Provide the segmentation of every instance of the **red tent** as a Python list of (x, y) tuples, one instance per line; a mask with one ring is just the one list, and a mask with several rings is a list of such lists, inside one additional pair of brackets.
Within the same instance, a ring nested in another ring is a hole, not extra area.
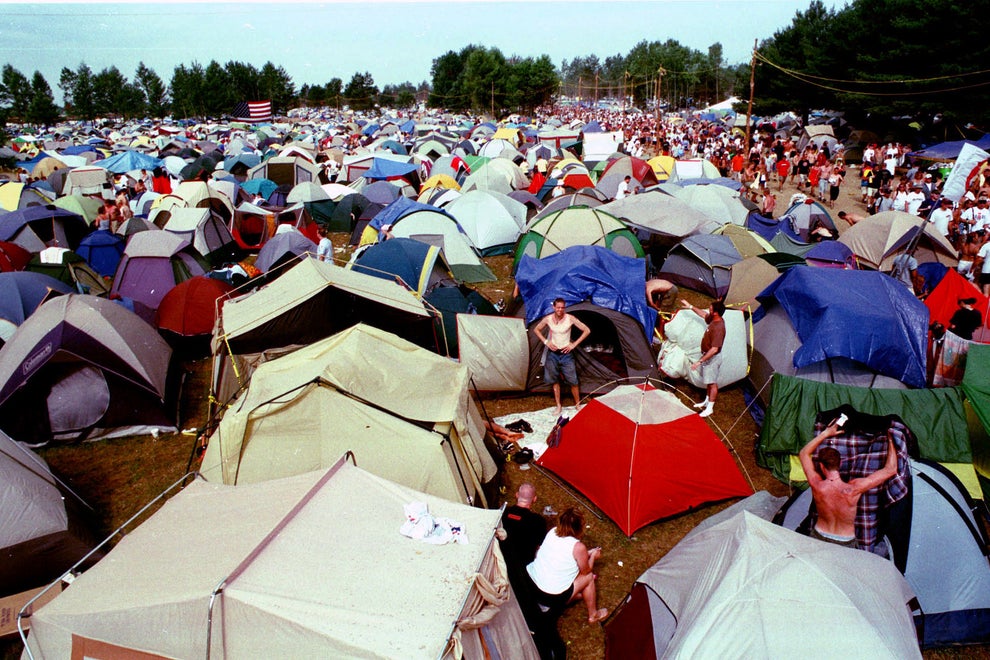
[(974, 331), (973, 340), (982, 343), (990, 343), (990, 300), (980, 292), (979, 288), (967, 280), (954, 270), (950, 268), (939, 283), (925, 299), (925, 304), (930, 313), (930, 322), (941, 322), (947, 329), (950, 324), (951, 317), (958, 308), (958, 300), (964, 298), (975, 298), (977, 302), (973, 307), (983, 315), (983, 327)]
[(8, 272), (24, 270), (31, 258), (31, 253), (19, 245), (11, 242), (4, 241), (0, 241), (0, 272)]
[(234, 289), (226, 282), (200, 274), (177, 285), (166, 294), (159, 305), (155, 319), (157, 327), (185, 337), (212, 334), (216, 317), (216, 300)]
[(559, 445), (548, 449), (539, 459), (538, 464), (554, 472), (587, 496), (629, 536), (642, 527), (656, 520), (683, 512), (703, 503), (751, 495), (752, 491), (728, 451), (708, 425), (697, 413), (678, 401), (675, 395), (649, 386), (623, 385), (589, 403), (563, 428)]

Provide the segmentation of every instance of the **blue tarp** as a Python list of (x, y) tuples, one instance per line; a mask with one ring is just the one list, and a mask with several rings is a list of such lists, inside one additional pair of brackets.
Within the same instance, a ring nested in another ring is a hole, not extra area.
[(380, 179), (387, 179), (391, 177), (400, 177), (418, 170), (419, 166), (415, 163), (404, 163), (384, 158), (375, 157), (371, 167), (363, 175), (367, 180)]
[(525, 255), (520, 259), (515, 278), (525, 305), (527, 325), (552, 312), (553, 299), (560, 297), (570, 304), (588, 301), (596, 305), (621, 312), (635, 319), (642, 327), (647, 338), (652, 336), (656, 321), (656, 311), (647, 304), (645, 289), (645, 260), (621, 255), (599, 246), (573, 246), (541, 260)]
[(116, 174), (121, 174), (136, 170), (144, 170), (151, 171), (158, 167), (163, 166), (164, 161), (134, 150), (129, 150), (99, 161), (94, 162), (96, 165)]
[(454, 217), (442, 209), (428, 204), (417, 202), (403, 196), (397, 199), (383, 209), (370, 221), (369, 226), (379, 231), (379, 239), (382, 240), (381, 228), (386, 225), (392, 225), (403, 217), (412, 213), (423, 211), (437, 213), (447, 217), (454, 222), (460, 232), (465, 233)]
[(731, 189), (735, 191), (741, 190), (742, 186), (741, 182), (725, 177), (717, 178), (692, 178), (678, 179), (677, 184), (683, 187), (691, 185), (720, 185)]
[(990, 151), (990, 132), (977, 140), (965, 140), (949, 141), (941, 143), (907, 154), (908, 158), (920, 158), (934, 160), (949, 160), (957, 158), (964, 145), (968, 143), (984, 150)]
[(753, 317), (759, 321), (767, 305), (775, 301), (785, 309), (803, 345), (794, 354), (794, 367), (802, 368), (835, 357), (845, 357), (862, 363), (880, 373), (897, 379), (912, 387), (925, 387), (928, 310), (903, 283), (879, 272), (813, 268), (793, 268), (787, 271), (757, 297), (762, 304)]

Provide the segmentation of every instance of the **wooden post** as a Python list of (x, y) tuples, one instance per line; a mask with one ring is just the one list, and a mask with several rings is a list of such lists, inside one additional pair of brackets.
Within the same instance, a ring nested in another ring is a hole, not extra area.
[(750, 146), (751, 130), (751, 122), (755, 85), (755, 73), (757, 40), (754, 38), (754, 45), (751, 62), (750, 93), (748, 104), (744, 148), (747, 151), (744, 157), (748, 159)]

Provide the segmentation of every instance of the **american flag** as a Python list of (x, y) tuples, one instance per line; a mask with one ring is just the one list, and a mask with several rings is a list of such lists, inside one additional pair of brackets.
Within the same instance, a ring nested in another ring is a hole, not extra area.
[(272, 106), (271, 101), (249, 101), (238, 103), (235, 107), (232, 114), (238, 120), (250, 123), (270, 122), (272, 119)]

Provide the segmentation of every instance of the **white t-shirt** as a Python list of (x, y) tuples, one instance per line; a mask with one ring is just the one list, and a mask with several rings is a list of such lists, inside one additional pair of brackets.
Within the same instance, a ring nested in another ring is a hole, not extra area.
[(983, 244), (979, 251), (977, 256), (983, 259), (981, 271), (981, 274), (990, 274), (990, 242)]
[(614, 199), (622, 199), (626, 197), (629, 189), (629, 185), (624, 179), (619, 185)]
[(948, 236), (949, 232), (949, 227), (952, 217), (952, 212), (951, 208), (947, 208), (939, 207), (932, 212), (930, 219), (934, 227), (938, 231), (944, 236)]
[(318, 245), (316, 255), (319, 260), (324, 261), (332, 261), (332, 243), (330, 239), (326, 237), (322, 237)]
[(906, 212), (912, 215), (917, 215), (919, 209), (925, 198), (924, 194), (919, 191), (911, 191), (906, 196)]

